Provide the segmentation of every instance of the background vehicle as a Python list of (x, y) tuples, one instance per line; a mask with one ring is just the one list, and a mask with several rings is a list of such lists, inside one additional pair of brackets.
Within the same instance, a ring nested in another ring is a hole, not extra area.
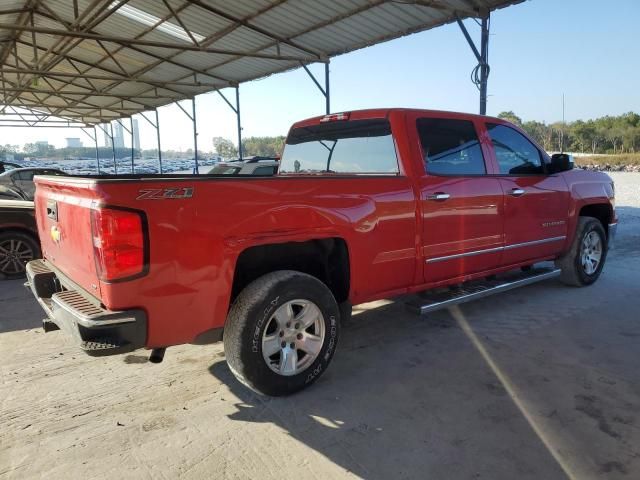
[(33, 202), (13, 200), (0, 200), (0, 278), (13, 278), (25, 275), (25, 264), (40, 256), (40, 251)]
[(209, 174), (239, 175), (246, 175), (269, 176), (277, 174), (279, 162), (277, 157), (269, 157), (255, 156), (253, 157), (247, 157), (242, 160), (237, 160), (224, 162), (220, 162), (207, 172)]
[(6, 171), (17, 168), (21, 168), (21, 165), (16, 164), (10, 162), (0, 161), (0, 174), (5, 172)]
[(563, 282), (581, 287), (597, 281), (616, 228), (613, 182), (603, 173), (572, 170), (566, 155), (549, 156), (516, 127), (501, 119), (456, 113), (402, 109), (379, 109), (333, 114), (296, 123), (289, 132), (277, 176), (162, 176), (149, 179), (134, 175), (83, 178), (37, 177), (36, 210), (45, 260), (31, 262), (27, 269), (32, 291), (47, 312), (46, 330), (61, 326), (74, 334), (84, 350), (93, 355), (115, 354), (142, 347), (154, 349), (150, 359), (161, 360), (166, 346), (224, 339), (227, 362), (239, 380), (258, 392), (273, 395), (289, 394), (314, 382), (328, 367), (337, 346), (341, 318), (347, 317), (353, 304), (482, 279), (547, 260), (556, 260), (559, 268), (490, 288), (491, 292), (560, 275)]
[(0, 174), (0, 199), (10, 199), (33, 200), (35, 189), (35, 185), (33, 179), (35, 175), (66, 175), (64, 171), (48, 168), (21, 168), (12, 169)]

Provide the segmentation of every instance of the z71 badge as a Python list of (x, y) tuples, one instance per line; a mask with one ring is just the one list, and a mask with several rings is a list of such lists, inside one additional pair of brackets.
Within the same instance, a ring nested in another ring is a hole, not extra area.
[(136, 198), (136, 200), (141, 200), (146, 199), (155, 200), (178, 199), (187, 199), (193, 197), (193, 187), (182, 187), (178, 188), (152, 189), (145, 189), (139, 190), (139, 194)]

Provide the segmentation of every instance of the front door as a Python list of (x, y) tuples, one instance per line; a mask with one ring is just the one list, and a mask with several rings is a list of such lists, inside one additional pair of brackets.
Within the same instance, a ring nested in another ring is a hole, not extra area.
[(440, 113), (438, 118), (416, 118), (415, 123), (420, 141), (424, 163), (424, 173), (420, 179), (420, 202), (422, 218), (422, 252), (424, 260), (424, 280), (429, 283), (442, 281), (452, 278), (485, 271), (500, 265), (503, 241), (502, 211), (503, 207), (501, 186), (498, 178), (487, 175), (487, 167), (474, 121), (454, 117), (444, 119)]
[(542, 152), (520, 132), (506, 125), (487, 123), (486, 127), (493, 146), (500, 176), (500, 182), (504, 195), (504, 216), (505, 248), (502, 260), (503, 264), (510, 265), (556, 255), (563, 248), (567, 233), (567, 225), (569, 202), (569, 194), (565, 181), (558, 175), (545, 174)]

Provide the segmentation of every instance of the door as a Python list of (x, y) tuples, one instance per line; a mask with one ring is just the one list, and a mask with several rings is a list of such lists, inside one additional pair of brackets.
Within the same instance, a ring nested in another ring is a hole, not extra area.
[(35, 192), (35, 184), (33, 183), (34, 171), (32, 170), (20, 170), (14, 174), (12, 178), (15, 184), (18, 188), (20, 192), (24, 195), (26, 199), (31, 200), (33, 199)]
[(424, 174), (420, 179), (420, 202), (422, 218), (422, 252), (424, 259), (424, 282), (437, 282), (464, 275), (485, 271), (500, 265), (503, 242), (502, 217), (502, 190), (498, 178), (487, 175), (487, 167), (474, 122), (454, 117), (450, 118), (416, 118), (416, 125), (424, 162)]
[(544, 154), (524, 135), (515, 129), (506, 125), (487, 123), (486, 127), (492, 144), (500, 176), (500, 182), (504, 195), (504, 218), (505, 248), (502, 260), (505, 265), (509, 265), (555, 255), (562, 249), (566, 238), (569, 201), (568, 189), (564, 180), (558, 175), (549, 175), (545, 173)]

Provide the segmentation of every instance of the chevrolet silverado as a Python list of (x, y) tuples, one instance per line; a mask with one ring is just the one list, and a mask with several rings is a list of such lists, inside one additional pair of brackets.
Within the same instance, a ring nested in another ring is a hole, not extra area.
[[(64, 329), (91, 355), (118, 354), (140, 348), (152, 349), (151, 360), (160, 361), (167, 346), (223, 340), (227, 362), (238, 379), (257, 393), (285, 396), (310, 384), (325, 372), (336, 350), (341, 322), (349, 315), (352, 304), (489, 279), (509, 271), (528, 272), (539, 261), (555, 261), (556, 269), (488, 288), (487, 293), (557, 275), (568, 285), (583, 286), (594, 284), (601, 272), (617, 225), (613, 182), (606, 174), (573, 169), (567, 154), (549, 156), (518, 127), (501, 119), (467, 114), (413, 109), (375, 109), (327, 115), (297, 122), (288, 133), (277, 176), (245, 177), (218, 175), (128, 175), (81, 177), (36, 177), (36, 215), (44, 258), (27, 264), (30, 288), (46, 312), (45, 330)], [(473, 298), (476, 292), (456, 299)]]

